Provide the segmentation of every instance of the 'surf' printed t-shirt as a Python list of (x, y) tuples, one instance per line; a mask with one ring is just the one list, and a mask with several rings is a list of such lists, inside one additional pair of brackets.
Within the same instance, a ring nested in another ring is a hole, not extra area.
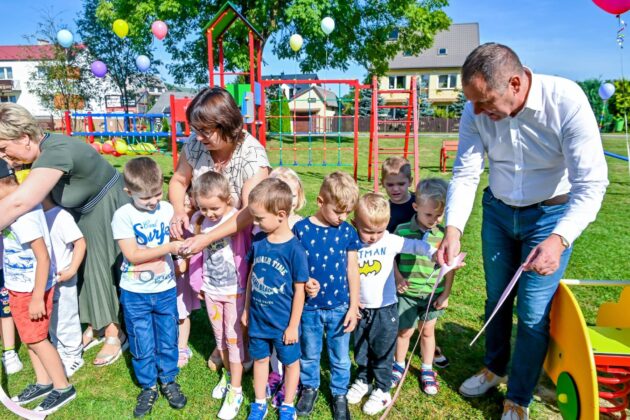
[(249, 336), (257, 338), (280, 338), (288, 326), (291, 314), (294, 291), (292, 283), (305, 283), (308, 279), (308, 265), (305, 250), (295, 236), (285, 243), (273, 243), (268, 241), (266, 233), (262, 232), (254, 237), (253, 243), (248, 255), (248, 260), (252, 265), (250, 278), (251, 284), (251, 296), (249, 316)]
[(305, 248), (308, 257), (309, 275), (320, 283), (320, 290), (314, 298), (307, 297), (304, 310), (332, 309), (349, 303), (349, 291), (347, 274), (348, 270), (348, 251), (357, 251), (360, 247), (359, 237), (355, 229), (348, 222), (343, 222), (338, 226), (330, 226), (326, 227), (315, 224), (308, 218), (296, 223), (293, 228), (293, 232)]

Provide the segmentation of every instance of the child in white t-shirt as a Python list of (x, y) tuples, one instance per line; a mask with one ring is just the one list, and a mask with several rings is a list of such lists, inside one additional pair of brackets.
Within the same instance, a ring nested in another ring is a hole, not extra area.
[[(213, 398), (225, 400), (217, 416), (221, 419), (233, 419), (238, 413), (243, 400), (241, 382), (245, 352), (242, 326), (240, 321), (245, 303), (245, 277), (247, 273), (247, 264), (245, 258), (240, 258), (237, 266), (235, 255), (245, 255), (245, 247), (239, 234), (214, 242), (203, 250), (203, 272), (201, 284), (192, 284), (193, 289), (198, 290), (201, 298), (205, 300), (208, 316), (214, 332), (215, 341), (222, 358), (225, 370), (219, 382), (212, 391)], [(206, 234), (221, 225), (237, 212), (231, 205), (230, 187), (227, 178), (216, 172), (206, 172), (197, 178), (193, 184), (192, 195), (199, 211), (192, 216), (191, 231), (196, 234)]]
[(51, 341), (56, 347), (63, 362), (66, 375), (70, 377), (83, 366), (84, 362), (82, 355), (83, 350), (77, 291), (77, 273), (86, 251), (86, 242), (81, 231), (70, 213), (53, 203), (48, 196), (42, 203), (50, 236), (52, 249), (52, 256), (57, 267), (56, 286), (53, 299), (53, 308), (49, 330)]
[(140, 157), (128, 161), (123, 170), (125, 189), (133, 201), (121, 207), (114, 214), (112, 221), (113, 238), (118, 242), (124, 258), (121, 268), (121, 301), (132, 357), (132, 366), (141, 389), (134, 412), (134, 417), (141, 417), (150, 413), (158, 397), (157, 382), (161, 382), (160, 391), (172, 408), (181, 409), (186, 405), (186, 398), (175, 381), (178, 373), (178, 319), (176, 285), (172, 255), (178, 252), (179, 242), (170, 242), (169, 223), (173, 215), (173, 209), (170, 203), (161, 200), (163, 193), (163, 174), (157, 163), (148, 157)]
[(361, 318), (354, 333), (355, 351), (355, 360), (358, 366), (356, 379), (348, 391), (347, 397), (350, 404), (360, 403), (363, 397), (368, 393), (374, 379), (374, 388), (362, 409), (365, 414), (374, 415), (385, 409), (391, 402), (390, 390), (392, 383), (392, 375), (391, 366), (393, 362), (398, 328), (398, 315), (396, 287), (394, 272), (394, 262), (397, 254), (404, 253), (433, 257), (436, 250), (425, 241), (405, 238), (390, 233), (386, 230), (390, 216), (389, 203), (383, 195), (375, 193), (367, 193), (360, 198), (356, 207), (354, 223), (362, 245), (358, 252), (358, 261), (360, 277), (360, 308)]

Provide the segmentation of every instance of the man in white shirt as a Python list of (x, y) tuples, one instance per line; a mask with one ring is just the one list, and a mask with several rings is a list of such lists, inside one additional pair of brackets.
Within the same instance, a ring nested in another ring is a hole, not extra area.
[(569, 260), (572, 243), (597, 215), (607, 186), (607, 169), (596, 120), (586, 97), (578, 85), (566, 79), (534, 74), (522, 65), (516, 54), (509, 47), (489, 42), (478, 47), (467, 57), (462, 70), (463, 91), (468, 99), (460, 124), (460, 141), (448, 193), (446, 209), (446, 234), (438, 252), (438, 262), (451, 261), (459, 253), (461, 236), (470, 214), (486, 153), (489, 161), (489, 186), (483, 194), (482, 242), (487, 296), (485, 312), (488, 317), (517, 269), (523, 263), (526, 269), (512, 294), (486, 329), (485, 369), (463, 382), (459, 392), (470, 397), (478, 397), (505, 380), (511, 350), (510, 345), (514, 297), (518, 296), (518, 327), (502, 420), (528, 418), (528, 407), (542, 367), (549, 340), (549, 312), (552, 299)]

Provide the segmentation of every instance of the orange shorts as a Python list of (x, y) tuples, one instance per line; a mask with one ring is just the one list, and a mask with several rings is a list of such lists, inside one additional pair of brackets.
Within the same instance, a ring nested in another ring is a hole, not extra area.
[(32, 292), (16, 292), (9, 290), (9, 304), (12, 316), (21, 341), (25, 344), (35, 344), (47, 338), (49, 329), (50, 319), (53, 307), (54, 286), (44, 294), (44, 300), (46, 311), (46, 315), (38, 320), (30, 320), (29, 307), (32, 297)]

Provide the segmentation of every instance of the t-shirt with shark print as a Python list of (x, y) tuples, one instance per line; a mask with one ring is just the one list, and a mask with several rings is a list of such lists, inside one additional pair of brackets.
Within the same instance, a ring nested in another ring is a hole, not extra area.
[[(51, 248), (51, 242), (46, 221), (42, 208), (39, 204), (29, 212), (20, 217), (8, 227), (2, 230), (4, 248), (3, 259), (3, 268), (6, 289), (16, 292), (32, 292), (35, 285), (35, 277), (37, 262), (31, 247), (31, 242), (43, 237), (49, 256), (52, 255)], [(54, 285), (55, 262), (51, 257), (46, 286), (46, 291)]]
[(349, 303), (349, 290), (347, 274), (348, 268), (348, 251), (357, 251), (360, 247), (359, 237), (355, 229), (348, 222), (343, 222), (338, 226), (331, 226), (325, 227), (313, 223), (309, 217), (296, 223), (293, 228), (293, 232), (305, 248), (308, 257), (309, 271), (309, 277), (316, 279), (320, 284), (320, 290), (314, 298), (307, 297), (304, 310), (332, 309)]
[(294, 237), (283, 243), (273, 243), (268, 241), (266, 233), (262, 232), (254, 236), (252, 246), (248, 254), (248, 260), (252, 265), (250, 278), (251, 284), (251, 296), (249, 318), (249, 336), (257, 338), (280, 338), (288, 326), (291, 314), (294, 291), (293, 283), (303, 283), (309, 280), (306, 252), (299, 241)]

